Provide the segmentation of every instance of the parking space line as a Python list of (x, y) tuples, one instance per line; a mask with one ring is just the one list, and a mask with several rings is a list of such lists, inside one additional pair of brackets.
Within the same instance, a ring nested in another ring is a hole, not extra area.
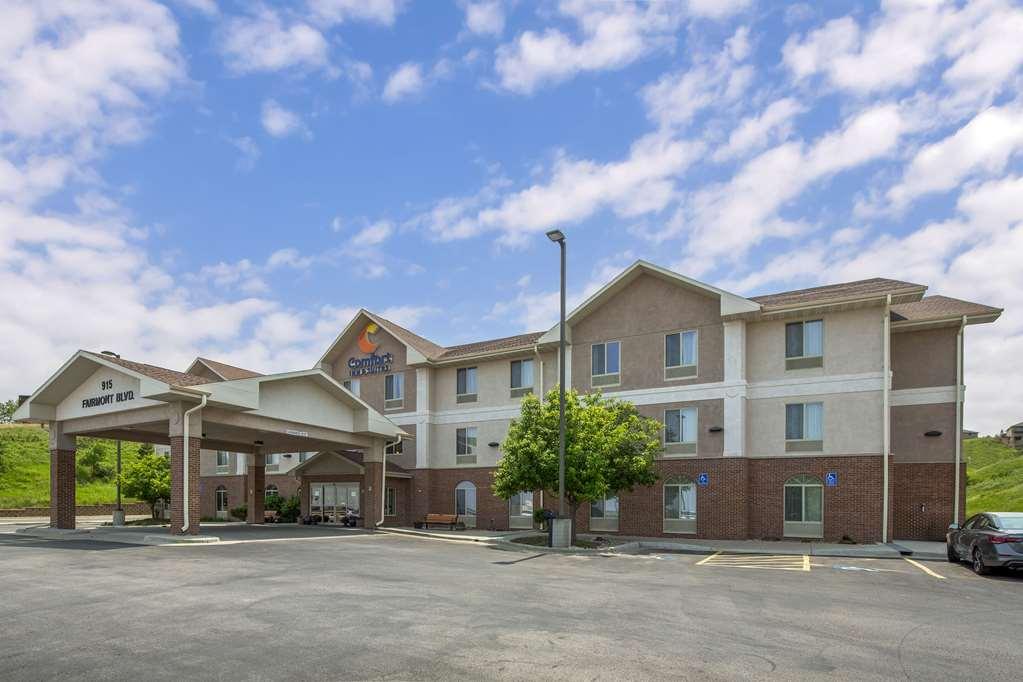
[(718, 552), (703, 559), (695, 564), (710, 567), (722, 567), (769, 570), (779, 570), (809, 572), (810, 568), (809, 555), (767, 555), (745, 554), (725, 554)]
[(723, 552), (719, 551), (713, 554), (708, 556), (696, 563), (696, 565), (702, 565), (720, 555)]
[(932, 570), (926, 566), (918, 562), (907, 557), (903, 557), (905, 561), (919, 569), (929, 575), (937, 579), (944, 580), (947, 578), (939, 574)]
[(810, 560), (808, 554), (803, 554), (803, 572), (810, 572)]

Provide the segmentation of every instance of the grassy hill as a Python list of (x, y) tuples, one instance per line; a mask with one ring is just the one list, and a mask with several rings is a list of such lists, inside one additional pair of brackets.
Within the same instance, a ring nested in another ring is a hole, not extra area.
[(1003, 444), (992, 438), (978, 438), (964, 441), (963, 451), (967, 466), (967, 516), (982, 511), (1010, 511), (1023, 512), (1023, 452)]
[[(48, 434), (44, 429), (34, 426), (12, 425), (0, 425), (0, 508), (48, 506), (50, 497), (49, 484), (49, 455)], [(77, 486), (76, 500), (79, 505), (111, 503), (116, 501), (116, 487), (113, 480), (80, 480)], [(100, 439), (80, 438), (78, 442), (79, 455), (91, 448), (98, 453), (99, 459), (108, 471), (114, 471), (116, 464), (116, 450), (114, 442)], [(122, 445), (122, 465), (126, 467), (137, 455), (138, 444), (125, 442)], [(123, 501), (133, 501), (127, 497)]]

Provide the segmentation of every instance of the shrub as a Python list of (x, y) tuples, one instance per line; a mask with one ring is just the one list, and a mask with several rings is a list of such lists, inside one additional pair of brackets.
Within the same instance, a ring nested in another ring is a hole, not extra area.
[(81, 450), (76, 462), (76, 480), (80, 483), (86, 483), (94, 481), (110, 482), (116, 474), (114, 465), (109, 462), (106, 449), (101, 441), (94, 440)]
[(290, 523), (296, 522), (300, 514), (300, 500), (297, 495), (286, 498), (278, 498), (282, 500), (277, 510), (280, 515), (280, 521)]
[(231, 509), (230, 513), (233, 518), (240, 520), (246, 520), (247, 516), (247, 505), (241, 505)]

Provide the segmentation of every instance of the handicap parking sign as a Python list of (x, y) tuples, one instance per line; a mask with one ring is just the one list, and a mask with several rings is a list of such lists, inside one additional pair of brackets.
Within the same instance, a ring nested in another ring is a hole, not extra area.
[(838, 476), (837, 472), (832, 471), (826, 473), (825, 482), (827, 487), (836, 487), (838, 484)]
[(700, 473), (697, 478), (698, 485), (703, 486), (707, 486), (709, 482), (709, 475), (706, 473)]

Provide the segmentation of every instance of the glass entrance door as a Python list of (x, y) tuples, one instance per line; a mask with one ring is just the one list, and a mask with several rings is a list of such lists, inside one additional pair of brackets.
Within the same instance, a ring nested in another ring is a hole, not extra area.
[(310, 515), (314, 517), (319, 516), (322, 523), (342, 523), (349, 510), (356, 515), (360, 515), (359, 492), (359, 483), (326, 483), (312, 483), (310, 489)]

